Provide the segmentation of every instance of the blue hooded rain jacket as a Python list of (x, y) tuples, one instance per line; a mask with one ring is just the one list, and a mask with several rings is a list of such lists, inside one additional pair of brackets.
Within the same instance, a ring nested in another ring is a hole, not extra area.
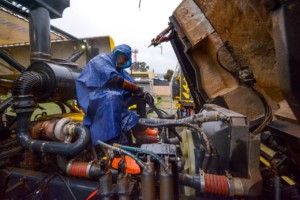
[(90, 129), (91, 137), (93, 145), (97, 145), (96, 140), (107, 141), (117, 137), (123, 132), (124, 133), (128, 131), (138, 123), (138, 116), (124, 107), (124, 94), (129, 92), (122, 89), (117, 89), (105, 88), (105, 84), (112, 78), (115, 76), (120, 76), (129, 81), (135, 83), (131, 76), (123, 69), (116, 69), (116, 55), (118, 51), (127, 56), (131, 61), (131, 48), (127, 45), (120, 45), (115, 47), (111, 53), (106, 55), (99, 55), (89, 61), (76, 81), (77, 99), (85, 114), (84, 120), (83, 124)]

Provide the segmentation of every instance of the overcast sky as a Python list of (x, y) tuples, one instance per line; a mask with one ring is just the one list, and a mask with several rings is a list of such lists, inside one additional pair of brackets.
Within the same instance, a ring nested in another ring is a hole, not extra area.
[(139, 11), (139, 0), (70, 0), (70, 7), (65, 10), (61, 19), (52, 20), (50, 23), (78, 37), (88, 37), (110, 35), (114, 40), (116, 45), (125, 43), (129, 45), (134, 49), (138, 49), (139, 52), (136, 60), (145, 62), (150, 66), (150, 70), (154, 69), (156, 73), (165, 73), (169, 69), (174, 69), (178, 61), (175, 55), (170, 43), (164, 43), (162, 53), (161, 55), (161, 48), (148, 47), (152, 39), (164, 29), (168, 26), (169, 17), (182, 0), (141, 0), (141, 8)]

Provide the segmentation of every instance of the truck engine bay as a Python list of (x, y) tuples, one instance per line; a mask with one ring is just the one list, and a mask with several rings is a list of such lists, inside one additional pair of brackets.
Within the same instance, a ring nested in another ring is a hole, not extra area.
[[(299, 69), (300, 59), (300, 2), (293, 0), (284, 1), (270, 0), (239, 1), (235, 0), (183, 0), (173, 13), (167, 28), (151, 41), (151, 46), (156, 46), (163, 42), (171, 43), (185, 77), (195, 104), (196, 113), (188, 117), (181, 118), (163, 113), (154, 106), (152, 96), (145, 97), (146, 104), (157, 113), (158, 118), (139, 118), (139, 124), (159, 130), (158, 142), (146, 143), (136, 138), (130, 131), (128, 144), (98, 142), (97, 146), (92, 146), (89, 130), (82, 123), (83, 114), (77, 106), (71, 104), (68, 100), (76, 100), (75, 81), (84, 66), (79, 66), (75, 63), (84, 52), (71, 52), (68, 60), (52, 58), (50, 42), (50, 19), (60, 18), (65, 8), (69, 6), (69, 0), (52, 1), (42, 0), (15, 0), (18, 4), (28, 8), (28, 13), (8, 1), (1, 1), (0, 6), (8, 12), (13, 12), (29, 20), (30, 30), (30, 66), (23, 66), (4, 50), (10, 47), (0, 47), (0, 59), (20, 72), (10, 88), (11, 96), (0, 104), (2, 119), (0, 125), (0, 199), (123, 199), (169, 200), (178, 199), (300, 199), (299, 187), (300, 175), (300, 128), (299, 124), (300, 114), (300, 73)], [(33, 112), (39, 108), (40, 103), (53, 102), (61, 108), (61, 114), (34, 117)], [(15, 111), (15, 116), (10, 116), (4, 111), (11, 107)], [(90, 44), (64, 33), (86, 47)], [(86, 52), (91, 58), (93, 53)]]

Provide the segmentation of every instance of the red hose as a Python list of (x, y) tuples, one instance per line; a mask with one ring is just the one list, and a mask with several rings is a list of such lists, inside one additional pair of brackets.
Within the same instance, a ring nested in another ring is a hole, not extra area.
[(97, 189), (93, 191), (86, 199), (86, 200), (90, 200), (94, 197), (96, 196), (99, 191), (99, 189)]
[(82, 177), (87, 177), (87, 170), (89, 163), (87, 162), (76, 162), (72, 163), (69, 171), (69, 175), (77, 176)]
[(229, 184), (226, 176), (220, 175), (209, 174), (205, 174), (204, 176), (205, 182), (205, 191), (206, 193), (210, 193), (220, 195), (229, 196)]

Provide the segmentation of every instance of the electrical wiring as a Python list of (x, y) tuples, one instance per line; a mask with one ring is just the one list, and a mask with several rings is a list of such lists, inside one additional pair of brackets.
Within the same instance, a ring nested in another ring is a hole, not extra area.
[[(255, 79), (254, 79), (253, 75), (249, 77), (252, 78), (253, 80), (248, 81), (248, 82), (241, 78), (238, 73), (243, 69), (240, 64), (235, 58), (233, 54), (233, 50), (227, 40), (218, 50), (216, 54), (217, 61), (218, 63), (222, 68), (223, 69), (229, 73), (241, 84), (243, 84), (247, 86), (252, 89), (252, 90), (259, 98), (264, 106), (264, 118), (262, 122), (252, 133), (255, 135), (261, 133), (267, 125), (272, 119), (272, 110), (265, 98), (258, 90), (253, 87), (254, 82), (255, 83)], [(232, 56), (237, 66), (236, 70), (234, 71), (230, 70), (226, 67), (224, 66), (220, 60), (219, 53), (224, 46), (227, 49)]]
[(45, 190), (52, 180), (56, 177), (57, 177), (64, 183), (67, 188), (69, 192), (72, 197), (72, 199), (77, 200), (76, 196), (75, 195), (71, 189), (69, 185), (63, 176), (57, 173), (53, 173), (55, 174), (50, 174), (46, 176), (37, 184), (36, 189), (29, 194), (26, 199), (34, 200), (38, 200), (42, 199), (43, 196), (45, 192)]
[(238, 67), (235, 71), (230, 70), (226, 67), (224, 66), (220, 60), (219, 53), (225, 46), (227, 50), (231, 53), (231, 51), (227, 49), (231, 48), (229, 47), (229, 43), (227, 41), (224, 43), (225, 44), (221, 46), (216, 53), (216, 56), (218, 64), (220, 65), (222, 69), (223, 69), (229, 73), (236, 78), (237, 78), (237, 72), (240, 67), (240, 66), (236, 60), (234, 58), (234, 60)]

